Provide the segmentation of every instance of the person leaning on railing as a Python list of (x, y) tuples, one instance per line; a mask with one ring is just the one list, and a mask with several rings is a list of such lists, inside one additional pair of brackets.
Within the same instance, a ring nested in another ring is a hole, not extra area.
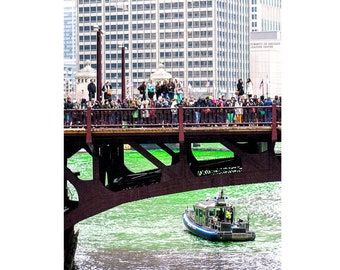
[[(242, 114), (238, 113), (238, 123), (253, 125), (264, 125), (262, 124), (270, 125), (272, 114), (271, 109), (272, 103), (276, 103), (277, 107), (276, 109), (277, 115), (276, 121), (281, 123), (281, 100), (278, 96), (272, 101), (263, 97), (259, 98), (255, 95), (249, 99), (244, 96), (240, 100), (246, 107), (235, 106), (236, 98), (226, 99), (221, 98), (215, 99), (211, 96), (205, 98), (201, 97), (196, 99), (185, 97), (181, 102), (176, 102), (184, 108), (184, 121), (185, 125), (199, 126), (203, 122), (208, 125), (212, 124), (223, 123), (230, 125), (235, 122), (235, 112), (240, 112), (239, 108), (243, 109)], [(77, 113), (77, 109), (85, 109), (90, 106), (93, 109), (107, 109), (93, 112), (93, 119), (100, 119), (101, 124), (107, 122), (117, 124), (122, 124), (128, 120), (131, 125), (132, 115), (132, 110), (118, 110), (121, 108), (129, 109), (131, 103), (141, 103), (140, 97), (130, 98), (126, 98), (121, 102), (120, 100), (108, 102), (105, 99), (101, 105), (99, 101), (93, 99), (87, 102), (85, 108), (72, 102), (71, 97), (67, 97), (64, 102), (65, 116), (65, 125), (70, 125), (73, 121), (75, 124)], [(143, 118), (148, 125), (169, 124), (177, 121), (171, 117), (171, 110), (166, 110), (166, 108), (170, 108), (172, 101), (168, 98), (159, 97), (156, 101), (152, 101), (148, 98), (149, 102), (147, 110), (151, 112), (151, 104), (153, 105), (152, 116), (138, 114), (136, 124), (142, 124), (137, 121)], [(110, 115), (111, 119), (103, 121), (106, 115)], [(207, 114), (204, 114), (205, 109), (210, 110)], [(116, 111), (110, 111), (113, 107)], [(214, 108), (218, 105), (218, 109)]]
[[(67, 97), (66, 102), (64, 104), (64, 108), (65, 110), (69, 110), (74, 108), (74, 105), (71, 99), (71, 97)], [(65, 124), (68, 125), (72, 125), (72, 112), (66, 112), (65, 115)]]
[[(266, 124), (264, 125), (269, 126), (271, 121), (272, 121), (272, 108), (265, 108), (265, 120)], [(268, 97), (264, 102), (264, 106), (270, 106), (270, 107), (272, 106), (272, 102), (270, 98)]]
[(235, 104), (235, 108), (236, 120), (236, 124), (241, 124), (242, 122), (243, 113), (242, 104), (240, 104), (236, 99)]

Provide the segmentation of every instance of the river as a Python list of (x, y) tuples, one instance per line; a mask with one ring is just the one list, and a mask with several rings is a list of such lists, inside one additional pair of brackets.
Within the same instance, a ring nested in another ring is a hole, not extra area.
[[(231, 203), (236, 206), (236, 218), (246, 219), (249, 213), (250, 219), (250, 229), (256, 232), (256, 241), (224, 243), (207, 241), (191, 234), (187, 231), (182, 221), (182, 214), (186, 207), (191, 207), (196, 201), (205, 199), (206, 195), (217, 193), (218, 188), (211, 188), (151, 198), (124, 204), (82, 221), (75, 226), (79, 233), (78, 245), (75, 258), (78, 269), (108, 269), (218, 269), (239, 270), (243, 269), (270, 270), (281, 269), (281, 182), (266, 183), (224, 187), (225, 194), (227, 194)], [(75, 159), (72, 166), (82, 165), (81, 159)]]

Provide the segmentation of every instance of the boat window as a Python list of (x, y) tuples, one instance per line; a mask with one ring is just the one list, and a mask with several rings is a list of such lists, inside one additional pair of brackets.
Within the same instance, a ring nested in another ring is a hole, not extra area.
[(208, 211), (209, 216), (214, 216), (215, 214), (215, 213), (214, 209), (209, 209), (209, 213)]

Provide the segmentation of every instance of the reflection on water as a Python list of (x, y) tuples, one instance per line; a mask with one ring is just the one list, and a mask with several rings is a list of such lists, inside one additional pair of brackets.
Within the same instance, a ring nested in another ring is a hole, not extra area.
[(259, 184), (225, 187), (225, 192), (229, 197), (231, 203), (236, 206), (236, 216), (245, 220), (250, 215), (251, 229), (256, 232), (256, 240), (249, 242), (231, 243), (209, 242), (191, 234), (185, 229), (182, 220), (182, 214), (186, 206), (190, 207), (197, 201), (205, 198), (207, 193), (214, 194), (218, 189), (214, 188), (157, 197), (121, 205), (77, 224), (76, 229), (80, 230), (78, 246), (75, 260), (79, 269), (234, 269), (266, 269), (270, 270), (281, 269), (281, 183), (265, 183)]
[(281, 264), (276, 255), (270, 252), (258, 253), (254, 254), (252, 250), (249, 250), (245, 247), (240, 247), (238, 251), (234, 249), (230, 250), (226, 248), (213, 250), (202, 249), (201, 251), (185, 251), (181, 252), (175, 251), (162, 252), (156, 251), (139, 251), (117, 250), (101, 250), (81, 252), (77, 257), (79, 261), (78, 265), (79, 269), (231, 269), (235, 270), (254, 269), (269, 269), (267, 270), (281, 269)]

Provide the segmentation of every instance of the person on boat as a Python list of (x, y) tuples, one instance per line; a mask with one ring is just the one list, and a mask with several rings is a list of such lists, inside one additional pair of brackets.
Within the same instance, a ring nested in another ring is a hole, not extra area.
[(211, 218), (211, 226), (213, 229), (217, 227), (214, 226), (216, 226), (216, 222), (214, 218)]
[(218, 216), (218, 219), (221, 221), (225, 220), (224, 219), (224, 215), (225, 217), (223, 209), (220, 209)]
[(234, 223), (234, 206), (232, 205), (230, 206), (231, 218), (231, 223)]
[(225, 213), (226, 217), (227, 222), (231, 222), (232, 216), (231, 212), (228, 208), (226, 211), (226, 215)]

